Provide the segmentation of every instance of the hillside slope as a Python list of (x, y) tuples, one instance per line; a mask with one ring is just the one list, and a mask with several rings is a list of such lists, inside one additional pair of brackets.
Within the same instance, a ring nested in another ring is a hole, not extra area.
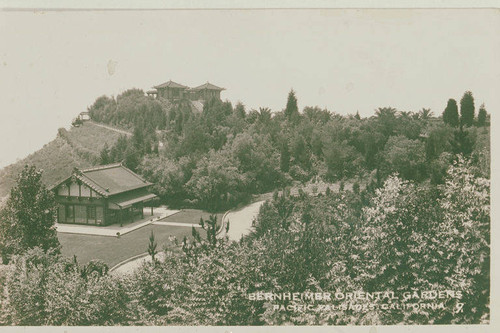
[(80, 127), (73, 127), (68, 131), (62, 128), (58, 132), (57, 137), (39, 150), (23, 159), (0, 170), (0, 201), (7, 196), (15, 181), (18, 174), (26, 164), (32, 164), (44, 170), (43, 175), (43, 182), (49, 186), (60, 181), (72, 173), (73, 167), (89, 167), (98, 164), (100, 152), (106, 143), (111, 147), (121, 134), (110, 129), (103, 128), (89, 122), (87, 122)]

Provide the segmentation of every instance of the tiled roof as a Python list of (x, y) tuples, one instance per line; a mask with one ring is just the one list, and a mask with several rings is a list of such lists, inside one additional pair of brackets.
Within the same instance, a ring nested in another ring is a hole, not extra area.
[(80, 179), (85, 182), (85, 180), (105, 191), (105, 195), (108, 196), (151, 185), (151, 184), (129, 169), (120, 164), (111, 164), (89, 169), (80, 170), (80, 176), (84, 179)]
[(75, 177), (101, 195), (107, 197), (132, 190), (147, 187), (151, 184), (129, 169), (118, 163), (81, 170), (75, 170), (72, 176), (68, 177), (62, 182), (51, 188), (55, 188), (64, 183), (70, 178)]
[(185, 89), (189, 88), (189, 87), (182, 85), (178, 83), (174, 82), (170, 80), (169, 81), (159, 85), (152, 87), (157, 89), (166, 88), (178, 88)]
[(203, 89), (212, 90), (217, 90), (222, 91), (220, 90), (225, 90), (225, 88), (218, 87), (208, 82), (204, 84), (190, 89), (193, 90), (205, 90)]

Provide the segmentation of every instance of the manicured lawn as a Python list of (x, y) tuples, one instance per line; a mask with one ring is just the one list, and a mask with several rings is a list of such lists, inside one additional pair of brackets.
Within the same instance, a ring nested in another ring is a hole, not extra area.
[[(72, 234), (59, 233), (58, 237), (62, 247), (62, 255), (69, 257), (76, 255), (79, 263), (86, 263), (93, 259), (101, 259), (111, 267), (124, 260), (137, 255), (147, 252), (149, 237), (152, 230), (155, 236), (155, 239), (158, 245), (158, 250), (163, 250), (164, 245), (168, 242), (169, 236), (175, 236), (180, 243), (185, 236), (191, 239), (191, 227), (185, 227), (154, 225), (149, 225), (124, 235), (119, 238), (112, 237)], [(198, 230), (203, 237), (205, 236), (203, 229), (198, 228)]]
[[(195, 209), (184, 209), (180, 212), (169, 216), (161, 220), (167, 222), (176, 222), (193, 224), (198, 224), (201, 216), (205, 220), (209, 219), (210, 214), (204, 211)], [(216, 214), (217, 218), (217, 225), (220, 225), (222, 218), (224, 214), (223, 212)]]
[[(184, 237), (192, 238), (191, 233), (191, 227), (155, 225), (149, 225), (124, 235), (119, 238), (113, 237), (60, 233), (57, 235), (62, 246), (62, 254), (68, 257), (72, 257), (76, 254), (78, 262), (83, 264), (93, 259), (99, 259), (108, 264), (110, 268), (120, 262), (134, 256), (147, 252), (150, 234), (152, 230), (158, 245), (158, 250), (163, 250), (163, 248), (168, 242), (169, 236), (175, 236), (180, 243)], [(185, 210), (161, 220), (167, 222), (177, 222), (189, 224), (198, 224), (200, 217), (208, 219), (210, 214), (201, 210), (191, 209), (185, 209)], [(217, 214), (218, 225), (220, 225), (224, 213)], [(205, 233), (203, 229), (196, 228), (204, 238)]]

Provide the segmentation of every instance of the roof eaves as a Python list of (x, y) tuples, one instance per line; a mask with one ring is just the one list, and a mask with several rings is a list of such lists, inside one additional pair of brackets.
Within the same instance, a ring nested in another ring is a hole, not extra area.
[(105, 197), (107, 197), (109, 194), (106, 190), (101, 187), (89, 178), (84, 175), (76, 175), (76, 179), (77, 178), (95, 191)]
[(155, 86), (152, 87), (156, 89), (161, 88), (168, 88), (166, 87), (181, 89), (188, 89), (189, 87), (183, 85), (170, 80), (169, 81), (159, 85)]
[(120, 162), (118, 163), (108, 164), (90, 168), (80, 170), (81, 173), (89, 172), (114, 168), (122, 166), (122, 163)]
[(201, 90), (205, 89), (210, 90), (218, 90), (222, 91), (223, 90), (227, 90), (224, 88), (222, 88), (214, 85), (208, 82), (206, 83), (196, 87), (192, 88), (192, 90)]
[(148, 187), (152, 185), (151, 183), (146, 183), (144, 184), (138, 185), (134, 187), (127, 188), (126, 190), (111, 193), (107, 193), (108, 198), (109, 197), (125, 193), (126, 192), (132, 191), (135, 190), (142, 188)]
[(84, 183), (96, 192), (106, 197), (110, 194), (107, 193), (96, 184), (92, 181), (83, 175), (81, 174), (76, 173), (72, 173), (72, 175), (57, 183), (56, 184), (49, 187), (49, 190), (53, 190), (61, 185), (65, 183), (73, 177), (75, 177), (79, 180)]
[(68, 181), (71, 177), (71, 176), (64, 178), (63, 180), (48, 187), (49, 190), (51, 191)]

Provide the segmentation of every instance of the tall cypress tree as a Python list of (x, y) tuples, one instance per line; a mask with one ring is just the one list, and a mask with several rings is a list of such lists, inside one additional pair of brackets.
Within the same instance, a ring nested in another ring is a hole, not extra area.
[(285, 112), (286, 119), (293, 122), (294, 121), (298, 118), (299, 114), (297, 102), (297, 98), (296, 98), (294, 90), (292, 89), (289, 93), (287, 101)]
[(477, 125), (480, 126), (485, 126), (486, 122), (487, 114), (487, 110), (486, 112), (485, 106), (486, 105), (482, 104), (479, 109), (478, 116), (478, 120)]
[(457, 103), (455, 99), (449, 99), (446, 107), (443, 113), (443, 121), (447, 124), (451, 126), (456, 127), (459, 125), (459, 116)]
[(288, 172), (289, 171), (290, 163), (290, 154), (287, 142), (285, 141), (281, 143), (280, 148), (280, 170), (284, 172)]
[(467, 126), (469, 127), (473, 125), (475, 109), (474, 104), (474, 99), (471, 91), (466, 91), (463, 96), (460, 102), (461, 124), (463, 126)]

